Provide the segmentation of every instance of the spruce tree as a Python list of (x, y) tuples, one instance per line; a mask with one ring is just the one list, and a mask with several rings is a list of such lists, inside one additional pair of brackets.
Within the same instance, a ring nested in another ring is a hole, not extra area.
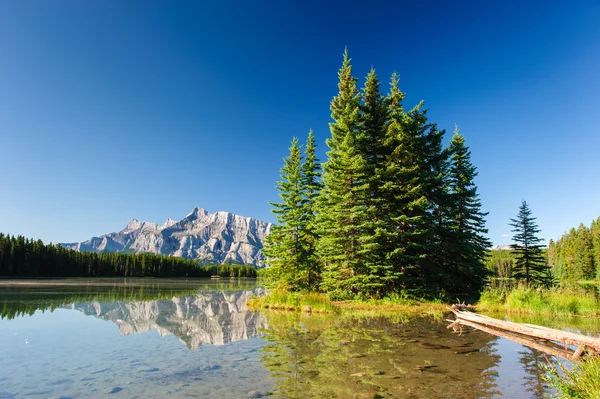
[(514, 243), (511, 246), (515, 252), (517, 257), (513, 276), (518, 280), (525, 280), (526, 284), (535, 283), (547, 283), (549, 270), (544, 260), (541, 243), (543, 239), (536, 236), (540, 231), (529, 207), (525, 200), (523, 200), (516, 219), (511, 219), (510, 225), (515, 228), (510, 231), (515, 232), (512, 239)]
[(322, 187), (320, 180), (321, 170), (319, 160), (316, 156), (316, 145), (314, 135), (310, 129), (305, 148), (305, 160), (301, 167), (303, 188), (304, 192), (303, 212), (303, 229), (301, 237), (304, 244), (305, 255), (305, 259), (303, 259), (305, 272), (303, 277), (302, 286), (309, 290), (317, 290), (321, 277), (320, 265), (316, 253), (316, 248), (318, 237), (316, 222), (316, 204), (319, 193)]
[(281, 170), (281, 180), (276, 184), (282, 203), (269, 203), (273, 207), (272, 212), (276, 214), (277, 224), (273, 226), (271, 231), (265, 240), (263, 251), (270, 265), (269, 275), (275, 281), (278, 287), (294, 291), (300, 289), (302, 280), (303, 268), (306, 257), (301, 238), (304, 221), (304, 202), (303, 181), (301, 165), (302, 161), (301, 149), (298, 143), (298, 139), (294, 137), (291, 144), (289, 156), (284, 159), (284, 165)]
[(339, 297), (346, 297), (360, 292), (365, 274), (364, 265), (361, 258), (360, 227), (361, 221), (366, 217), (364, 206), (361, 200), (367, 187), (364, 174), (365, 161), (358, 150), (359, 110), (359, 95), (356, 85), (356, 79), (352, 75), (351, 61), (346, 50), (344, 54), (342, 66), (338, 73), (339, 80), (338, 84), (339, 94), (331, 101), (331, 116), (333, 120), (330, 124), (331, 137), (325, 142), (329, 148), (328, 159), (323, 165), (322, 183), (323, 187), (318, 203), (317, 221), (320, 238), (317, 244), (317, 252), (323, 267), (322, 278), (322, 289)]
[(595, 278), (595, 269), (593, 257), (593, 244), (591, 231), (581, 222), (576, 231), (576, 234), (574, 238), (575, 244), (575, 260), (576, 280), (586, 280)]
[(442, 142), (445, 134), (444, 130), (438, 130), (436, 124), (430, 123), (423, 134), (423, 165), (421, 169), (421, 176), (427, 201), (427, 220), (428, 232), (425, 236), (427, 240), (424, 248), (425, 254), (423, 261), (425, 279), (429, 292), (437, 297), (441, 297), (449, 291), (455, 292), (451, 288), (452, 277), (449, 273), (448, 260), (448, 252), (452, 250), (450, 246), (452, 241), (450, 236), (452, 233), (449, 216), (451, 206), (449, 191), (449, 150), (443, 148)]
[(582, 223), (576, 228), (572, 228), (555, 242), (550, 239), (548, 254), (548, 262), (552, 269), (552, 276), (564, 284), (571, 284), (581, 280), (592, 279), (598, 276), (598, 269), (600, 258), (600, 218), (591, 223), (589, 228)]
[(425, 112), (421, 110), (422, 103), (406, 114), (401, 103), (405, 95), (398, 88), (398, 75), (392, 75), (389, 99), (390, 118), (386, 131), (386, 143), (391, 146), (392, 150), (387, 160), (383, 190), (388, 202), (387, 224), (389, 241), (388, 256), (393, 265), (393, 276), (396, 287), (407, 291), (422, 292), (425, 287), (424, 261), (430, 232), (429, 219), (427, 214), (428, 206), (425, 183), (422, 173), (424, 165), (424, 145), (423, 134), (428, 128)]
[(600, 279), (600, 218), (598, 218), (592, 222), (590, 226), (590, 231), (592, 238), (592, 256), (596, 269), (596, 278)]
[(465, 139), (456, 128), (450, 144), (450, 150), (452, 162), (449, 171), (449, 184), (451, 203), (451, 213), (452, 245), (448, 257), (452, 264), (453, 291), (478, 292), (483, 285), (487, 272), (485, 266), (485, 260), (491, 243), (485, 235), (488, 231), (485, 227), (485, 216), (488, 214), (481, 211), (481, 205), (474, 180), (477, 175), (476, 168), (471, 162), (469, 149), (465, 144)]
[(362, 199), (366, 216), (362, 222), (360, 228), (361, 255), (364, 261), (366, 275), (363, 281), (363, 285), (366, 295), (378, 297), (383, 295), (394, 279), (392, 263), (387, 255), (389, 238), (386, 231), (387, 227), (386, 218), (388, 211), (383, 190), (385, 179), (384, 170), (388, 156), (391, 152), (391, 147), (386, 145), (385, 137), (389, 114), (386, 98), (380, 92), (381, 81), (377, 78), (374, 68), (368, 73), (361, 97), (362, 101), (360, 107), (360, 128), (358, 138), (358, 149), (366, 163), (364, 172), (366, 188)]

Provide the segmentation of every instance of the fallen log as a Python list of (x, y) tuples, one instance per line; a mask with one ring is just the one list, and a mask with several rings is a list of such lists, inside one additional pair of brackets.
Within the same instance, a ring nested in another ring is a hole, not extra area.
[(558, 347), (540, 343), (534, 341), (505, 331), (489, 327), (488, 327), (464, 320), (456, 320), (447, 328), (454, 328), (459, 327), (462, 325), (469, 326), (487, 333), (511, 340), (525, 346), (532, 348), (550, 355), (564, 358), (568, 360), (574, 360), (580, 357), (584, 351), (584, 347), (579, 347), (577, 353)]
[(472, 327), (481, 329), (480, 326), (502, 330), (534, 338), (534, 339), (558, 342), (565, 346), (569, 345), (577, 347), (584, 347), (588, 349), (592, 349), (595, 353), (600, 353), (600, 338), (586, 336), (581, 334), (563, 331), (545, 327), (528, 324), (523, 324), (496, 319), (471, 312), (458, 310), (453, 308), (448, 308), (453, 312), (457, 319), (462, 324), (469, 324), (463, 322), (475, 323)]

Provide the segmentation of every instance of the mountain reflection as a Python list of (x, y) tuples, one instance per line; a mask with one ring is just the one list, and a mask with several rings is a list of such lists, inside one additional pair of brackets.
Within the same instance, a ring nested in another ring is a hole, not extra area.
[(265, 317), (256, 312), (251, 312), (246, 307), (246, 301), (252, 297), (264, 294), (264, 288), (256, 286), (256, 280), (221, 280), (213, 281), (205, 279), (142, 279), (105, 278), (97, 279), (21, 280), (0, 281), (0, 319), (11, 319), (32, 316), (37, 312), (53, 311), (58, 308), (77, 310), (85, 314), (116, 323), (122, 335), (141, 333), (156, 329), (161, 336), (172, 334), (176, 336), (190, 349), (196, 349), (202, 344), (222, 345), (232, 342), (249, 339), (260, 335), (259, 330), (266, 327)]
[(199, 292), (197, 295), (151, 301), (131, 301), (74, 303), (65, 307), (117, 324), (122, 335), (135, 334), (155, 330), (162, 336), (174, 334), (191, 350), (197, 349), (201, 344), (221, 345), (242, 340), (246, 340), (260, 335), (259, 330), (266, 327), (266, 320), (260, 313), (249, 311), (246, 306), (246, 301), (254, 295), (261, 295), (264, 291), (263, 287), (251, 290), (232, 292), (219, 291)]

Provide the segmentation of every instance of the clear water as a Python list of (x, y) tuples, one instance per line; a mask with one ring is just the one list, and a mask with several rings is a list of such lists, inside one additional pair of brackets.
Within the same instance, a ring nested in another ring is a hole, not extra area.
[[(551, 393), (542, 380), (545, 355), (515, 343), (477, 331), (465, 331), (461, 336), (448, 329), (444, 316), (420, 317), (405, 314), (325, 316), (248, 311), (245, 301), (265, 291), (252, 283), (197, 280), (103, 280), (26, 281), (0, 281), (0, 398), (257, 398), (271, 395), (284, 398), (539, 398)], [(572, 329), (583, 330), (579, 324)]]

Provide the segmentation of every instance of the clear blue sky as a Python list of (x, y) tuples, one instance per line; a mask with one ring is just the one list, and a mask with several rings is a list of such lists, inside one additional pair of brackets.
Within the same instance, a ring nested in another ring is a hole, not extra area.
[(545, 238), (556, 238), (573, 226), (600, 217), (600, 1), (494, 1), (366, 2), (360, 5), (350, 1), (200, 1), (196, 2), (146, 1), (9, 1), (0, 4), (0, 231), (55, 242), (74, 242), (121, 229), (131, 218), (162, 223), (168, 218), (180, 219), (198, 205), (212, 212), (223, 210), (274, 222), (268, 202), (277, 200), (275, 184), (292, 135), (305, 139), (309, 127), (315, 131), (323, 160), (330, 116), (329, 104), (337, 89), (337, 73), (347, 45), (361, 86), (369, 69), (373, 66), (384, 83), (393, 71), (400, 73), (407, 108), (424, 99), (431, 119), (450, 133), (457, 123), (466, 138), (479, 173), (477, 180), (484, 210), (488, 211), (489, 236), (495, 244), (510, 243), (508, 220), (516, 215), (522, 198), (529, 203)]

